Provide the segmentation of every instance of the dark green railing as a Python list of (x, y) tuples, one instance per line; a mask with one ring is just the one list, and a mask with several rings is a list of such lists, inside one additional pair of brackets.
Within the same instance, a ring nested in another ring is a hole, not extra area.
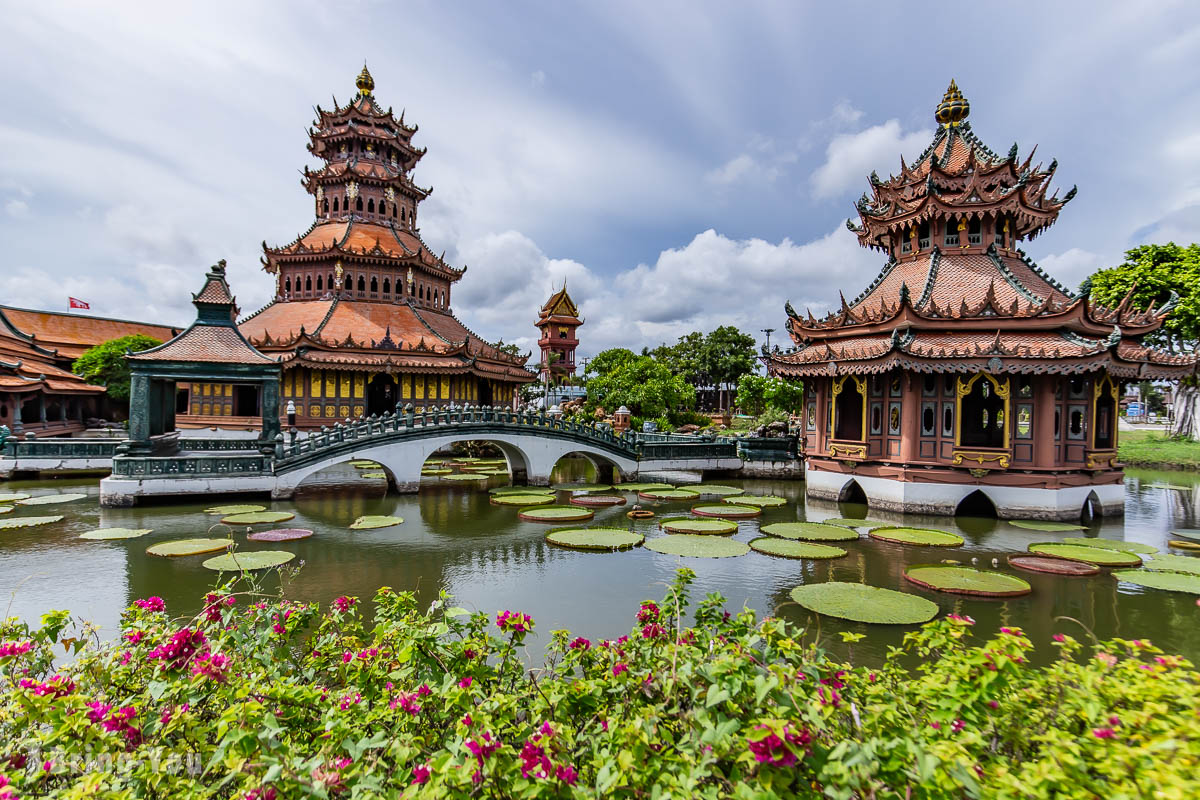
[(19, 440), (9, 438), (4, 442), (3, 455), (9, 458), (43, 459), (48, 458), (110, 458), (115, 455), (117, 446), (125, 440), (109, 439), (90, 439), (52, 438), (42, 439), (30, 438)]
[(146, 457), (140, 456), (118, 456), (112, 460), (112, 475), (131, 478), (159, 478), (168, 477), (191, 478), (244, 476), (254, 476), (272, 473), (272, 458), (248, 454), (231, 455)]

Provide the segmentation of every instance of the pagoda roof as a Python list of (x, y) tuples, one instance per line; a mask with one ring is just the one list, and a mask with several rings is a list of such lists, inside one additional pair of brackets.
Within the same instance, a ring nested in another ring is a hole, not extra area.
[(578, 325), (582, 325), (584, 321), (579, 318), (578, 308), (567, 292), (565, 280), (563, 287), (554, 293), (539, 310), (539, 318), (534, 325), (539, 327), (551, 323), (559, 322)]
[(359, 92), (344, 106), (334, 98), (332, 110), (325, 110), (318, 105), (315, 109), (318, 118), (314, 121), (315, 129), (310, 129), (310, 151), (321, 158), (330, 158), (328, 151), (340, 141), (352, 139), (367, 139), (394, 146), (406, 155), (405, 169), (409, 168), (424, 155), (425, 151), (411, 146), (411, 139), (419, 127), (405, 124), (403, 111), (397, 120), (391, 108), (383, 109), (376, 101), (373, 93), (374, 81), (365, 65), (355, 82)]
[(393, 303), (363, 302), (335, 298), (323, 300), (274, 302), (240, 323), (240, 330), (257, 348), (274, 353), (287, 353), (282, 363), (370, 370), (386, 367), (474, 373), (523, 381), (535, 379), (523, 366), (529, 356), (511, 356), (475, 334), (452, 314), (416, 306), (407, 300)]
[(8, 321), (11, 326), (63, 359), (74, 359), (90, 348), (108, 341), (130, 335), (141, 334), (163, 341), (171, 338), (181, 330), (170, 326), (71, 313), (34, 310), (0, 305), (0, 312)]
[[(466, 268), (458, 269), (451, 266), (440, 256), (435, 256), (415, 230), (402, 227), (392, 222), (366, 222), (351, 214), (349, 219), (335, 220), (317, 219), (309, 230), (287, 245), (273, 248), (263, 243), (263, 248), (269, 259), (280, 257), (329, 257), (397, 260), (418, 265), (451, 281), (457, 281), (466, 272)], [(274, 271), (269, 260), (266, 265), (267, 271)]]
[(432, 188), (418, 187), (405, 173), (386, 162), (363, 158), (355, 155), (344, 161), (331, 161), (317, 170), (304, 169), (302, 182), (307, 189), (315, 182), (338, 179), (349, 176), (369, 182), (398, 186), (419, 200), (428, 197), (432, 192)]
[(277, 360), (263, 354), (247, 342), (235, 325), (236, 304), (225, 277), (226, 262), (222, 260), (211, 268), (200, 291), (193, 296), (193, 303), (197, 309), (197, 319), (186, 330), (159, 346), (128, 355), (128, 361), (142, 363), (161, 362), (264, 366), (277, 366)]
[(41, 347), (34, 338), (14, 327), (8, 317), (7, 309), (0, 309), (0, 392), (10, 393), (42, 390), (60, 394), (99, 394), (105, 392), (105, 387), (89, 384), (85, 380), (59, 365), (60, 358), (51, 350)]

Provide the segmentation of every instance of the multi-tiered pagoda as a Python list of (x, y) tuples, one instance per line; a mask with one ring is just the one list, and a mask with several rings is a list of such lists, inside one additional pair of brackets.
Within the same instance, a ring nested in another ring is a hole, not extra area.
[[(509, 353), (471, 333), (451, 312), (452, 286), (466, 273), (432, 252), (422, 239), (417, 222), (419, 203), (432, 192), (415, 184), (410, 174), (426, 150), (411, 143), (417, 128), (379, 106), (374, 97), (374, 81), (365, 66), (356, 81), (358, 92), (348, 104), (327, 110), (317, 107), (308, 150), (324, 163), (317, 169), (304, 169), (302, 184), (313, 197), (314, 224), (288, 245), (264, 248), (263, 268), (275, 277), (274, 301), (238, 323), (242, 333), (261, 352), (283, 357), (282, 403), (295, 402), (299, 427), (314, 427), (351, 417), (388, 412), (399, 402), (421, 407), (461, 404), (506, 405), (513, 402), (517, 388), (536, 379), (524, 366), (528, 357)], [(230, 408), (208, 400), (217, 394), (224, 400), (228, 387), (191, 386), (190, 422), (222, 423)]]
[(969, 104), (953, 82), (936, 110), (937, 133), (926, 151), (888, 180), (870, 175), (871, 192), (856, 203), (862, 224), (847, 223), (862, 245), (885, 253), (889, 260), (865, 292), (821, 319), (797, 314), (788, 304), (787, 328), (798, 350), (766, 359), (771, 374), (802, 379), (806, 390), (805, 419), (807, 493), (835, 500), (864, 495), (873, 508), (948, 514), (986, 498), (1002, 517), (1078, 518), (1082, 512), (1122, 513), (1122, 473), (1116, 461), (1118, 399), (1123, 381), (1179, 378), (1196, 370), (1196, 359), (1147, 347), (1141, 339), (1159, 328), (1174, 302), (1139, 312), (1126, 301), (1111, 309), (1067, 289), (1040, 269), (1019, 246), (1052, 225), (1076, 189), (1060, 197), (1049, 189), (1058, 162), (1044, 166), (1019, 157), (1017, 145), (1001, 156), (978, 139), (967, 122)]
[(565, 281), (562, 289), (554, 293), (541, 308), (535, 326), (541, 331), (538, 343), (541, 355), (539, 377), (543, 382), (557, 384), (576, 373), (576, 350), (579, 344), (577, 329), (583, 324), (578, 308), (567, 292)]

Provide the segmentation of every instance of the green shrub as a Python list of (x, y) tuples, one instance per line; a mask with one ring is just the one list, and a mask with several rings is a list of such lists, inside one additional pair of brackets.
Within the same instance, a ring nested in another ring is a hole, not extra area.
[[(226, 798), (361, 797), (505, 797), (902, 798), (1195, 797), (1200, 790), (1200, 677), (1190, 663), (1138, 640), (1099, 642), (1088, 652), (1070, 636), (1056, 636), (1061, 657), (1047, 667), (1030, 666), (1031, 641), (1018, 629), (1006, 628), (974, 645), (970, 619), (952, 615), (912, 631), (878, 668), (836, 663), (784, 620), (723, 611), (723, 598), (712, 594), (696, 607), (694, 627), (682, 627), (692, 573), (682, 569), (663, 602), (643, 602), (629, 636), (599, 643), (551, 630), (545, 668), (528, 670), (522, 646), (536, 624), (522, 613), (471, 614), (443, 598), (422, 611), (412, 593), (378, 590), (373, 621), (364, 619), (354, 598), (339, 598), (324, 613), (314, 604), (263, 595), (252, 583), (232, 583), (207, 596), (205, 610), (192, 618), (170, 618), (159, 598), (140, 601), (125, 612), (117, 643), (63, 637), (68, 615), (53, 611), (36, 630), (10, 618), (2, 625), (0, 727), (5, 745), (5, 789), (17, 796)], [(55, 669), (52, 649), (64, 643), (75, 661)]]

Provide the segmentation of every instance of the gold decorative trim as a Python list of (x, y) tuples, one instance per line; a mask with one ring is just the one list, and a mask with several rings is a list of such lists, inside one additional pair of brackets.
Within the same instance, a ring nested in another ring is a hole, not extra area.
[(1007, 377), (1002, 380), (986, 373), (977, 373), (965, 382), (962, 376), (958, 376), (956, 380), (955, 417), (955, 447), (961, 447), (961, 430), (963, 423), (962, 404), (963, 398), (971, 392), (974, 386), (981, 378), (985, 378), (992, 383), (997, 395), (1004, 400), (1004, 449), (1009, 449), (1011, 440), (1011, 384)]
[(1086, 467), (1090, 469), (1116, 468), (1114, 462), (1117, 460), (1117, 454), (1115, 450), (1109, 451), (1104, 451), (1088, 452), (1086, 459)]
[(865, 459), (867, 455), (867, 450), (866, 445), (831, 444), (829, 448), (829, 455), (833, 458), (841, 457), (847, 459), (855, 458), (860, 459)]
[(836, 431), (836, 399), (843, 389), (844, 384), (847, 379), (853, 379), (859, 390), (862, 403), (861, 441), (865, 442), (868, 434), (868, 395), (866, 378), (855, 375), (846, 375), (833, 379), (829, 403), (830, 439)]
[(1003, 453), (965, 450), (955, 450), (953, 455), (952, 464), (956, 466), (962, 466), (965, 461), (978, 463), (981, 467), (995, 463), (996, 467), (987, 467), (990, 468), (1008, 469), (1010, 462), (1010, 456), (1007, 452)]

